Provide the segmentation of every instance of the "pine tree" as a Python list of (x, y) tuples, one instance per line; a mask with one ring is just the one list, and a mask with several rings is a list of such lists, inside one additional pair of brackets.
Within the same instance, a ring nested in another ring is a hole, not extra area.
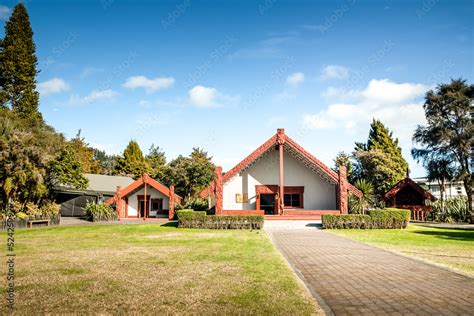
[(334, 159), (334, 166), (332, 169), (336, 172), (340, 171), (339, 170), (339, 166), (344, 165), (346, 168), (346, 174), (349, 181), (350, 182), (352, 182), (353, 165), (351, 160), (351, 156), (343, 151), (342, 151), (338, 153), (338, 154)]
[(117, 158), (117, 162), (115, 170), (115, 174), (127, 175), (131, 176), (135, 179), (139, 178), (145, 173), (150, 171), (149, 166), (138, 144), (135, 140), (131, 140), (128, 145), (124, 152), (122, 157)]
[(151, 177), (161, 182), (163, 181), (164, 175), (164, 171), (166, 164), (166, 159), (164, 151), (158, 146), (155, 146), (153, 143), (151, 147), (150, 147), (148, 155), (146, 157), (147, 162), (150, 167), (151, 171)]
[(101, 166), (100, 161), (94, 159), (94, 149), (89, 146), (89, 145), (81, 135), (81, 130), (79, 130), (75, 137), (69, 142), (73, 151), (75, 155), (75, 159), (79, 162), (84, 173), (100, 174), (102, 170)]
[(398, 143), (398, 138), (393, 139), (393, 134), (380, 120), (373, 119), (367, 143), (356, 143), (354, 155), (357, 161), (355, 169), (355, 177), (359, 179), (365, 179), (373, 184), (375, 193), (380, 197), (384, 193), (392, 186), (399, 181), (406, 177), (408, 169), (408, 164), (402, 155), (402, 151)]
[(0, 102), (2, 107), (8, 107), (12, 109), (22, 117), (27, 118), (41, 118), (41, 114), (38, 112), (39, 100), (39, 95), (36, 90), (37, 60), (35, 53), (36, 48), (33, 39), (33, 32), (29, 21), (29, 17), (25, 7), (22, 3), (16, 5), (10, 18), (5, 27), (5, 38), (1, 41), (0, 58)]

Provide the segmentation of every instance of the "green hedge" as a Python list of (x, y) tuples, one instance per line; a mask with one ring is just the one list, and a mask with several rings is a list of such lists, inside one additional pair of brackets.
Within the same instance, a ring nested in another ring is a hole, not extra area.
[(397, 229), (406, 228), (410, 218), (410, 210), (388, 208), (381, 210), (371, 210), (368, 215), (353, 214), (323, 215), (322, 218), (322, 226), (326, 229)]
[(371, 219), (369, 215), (355, 214), (342, 214), (338, 215), (323, 215), (322, 220), (323, 228), (330, 229), (360, 229), (371, 228)]
[(188, 210), (180, 210), (176, 212), (178, 223), (178, 227), (183, 228), (192, 228), (215, 229), (260, 229), (263, 227), (264, 217), (260, 215), (246, 215), (224, 216), (206, 215), (206, 212), (200, 211), (195, 211), (187, 209)]
[(411, 212), (408, 210), (391, 208), (387, 208), (382, 210), (372, 210), (368, 212), (372, 220), (374, 228), (385, 229), (397, 229), (406, 228), (409, 221)]

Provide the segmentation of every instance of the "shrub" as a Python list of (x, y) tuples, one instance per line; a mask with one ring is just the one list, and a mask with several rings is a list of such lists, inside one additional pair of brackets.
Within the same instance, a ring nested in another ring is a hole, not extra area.
[(194, 198), (196, 199), (192, 199), (187, 202), (184, 208), (188, 209), (192, 209), (195, 211), (207, 211), (209, 207), (208, 206), (208, 201), (204, 199), (198, 198)]
[(260, 229), (263, 227), (264, 217), (260, 215), (244, 215), (226, 216), (206, 215), (206, 212), (200, 211), (194, 211), (189, 209), (176, 211), (176, 213), (178, 220), (178, 227), (183, 228), (194, 228), (217, 229)]
[(322, 216), (322, 222), (323, 228), (328, 229), (383, 229), (406, 228), (407, 225), (410, 219), (410, 210), (392, 209), (387, 208), (382, 210), (373, 210), (369, 211), (369, 215), (351, 214), (325, 215)]
[(433, 220), (441, 222), (464, 222), (469, 220), (470, 216), (468, 206), (468, 200), (466, 196), (459, 196), (455, 197), (447, 198), (442, 204), (440, 199), (439, 199), (433, 203)]
[(323, 228), (330, 229), (360, 229), (371, 228), (371, 219), (369, 215), (355, 214), (343, 214), (339, 215), (322, 215), (322, 222)]
[(25, 219), (29, 216), (25, 213), (23, 212), (19, 212), (15, 214), (15, 217), (21, 219)]
[(406, 228), (408, 223), (410, 219), (410, 210), (399, 209), (391, 208), (387, 208), (382, 210), (372, 210), (368, 212), (371, 218), (374, 228), (386, 229), (401, 228)]
[(106, 221), (117, 220), (117, 215), (115, 211), (109, 206), (106, 205), (102, 203), (90, 202), (89, 201), (86, 205), (85, 210), (86, 215), (88, 219), (94, 222), (99, 221)]

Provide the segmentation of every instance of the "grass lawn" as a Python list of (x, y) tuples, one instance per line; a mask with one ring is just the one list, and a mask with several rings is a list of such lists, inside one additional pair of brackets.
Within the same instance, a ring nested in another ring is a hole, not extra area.
[(416, 258), (439, 265), (451, 268), (458, 271), (474, 276), (474, 230), (447, 229), (441, 228), (426, 227), (410, 224), (407, 229), (403, 230), (338, 230), (328, 230), (332, 233), (355, 240)]
[[(157, 224), (140, 225), (106, 225), (75, 227), (58, 227), (15, 231), (16, 268), (16, 313), (21, 314), (54, 313), (107, 313), (214, 314), (309, 314), (322, 313), (275, 249), (264, 231), (239, 231), (189, 230), (161, 226)], [(2, 264), (2, 298), (5, 293), (6, 264)], [(0, 314), (4, 314), (6, 308), (3, 300), (0, 309)], [(6, 234), (2, 233), (2, 239), (6, 245)]]

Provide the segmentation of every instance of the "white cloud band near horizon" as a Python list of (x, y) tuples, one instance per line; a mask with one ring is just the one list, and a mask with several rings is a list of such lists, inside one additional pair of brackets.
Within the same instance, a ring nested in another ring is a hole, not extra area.
[(151, 79), (144, 76), (133, 76), (128, 78), (123, 85), (124, 88), (133, 89), (131, 90), (142, 88), (148, 93), (152, 93), (160, 90), (170, 88), (175, 83), (175, 79), (172, 77), (159, 77)]

